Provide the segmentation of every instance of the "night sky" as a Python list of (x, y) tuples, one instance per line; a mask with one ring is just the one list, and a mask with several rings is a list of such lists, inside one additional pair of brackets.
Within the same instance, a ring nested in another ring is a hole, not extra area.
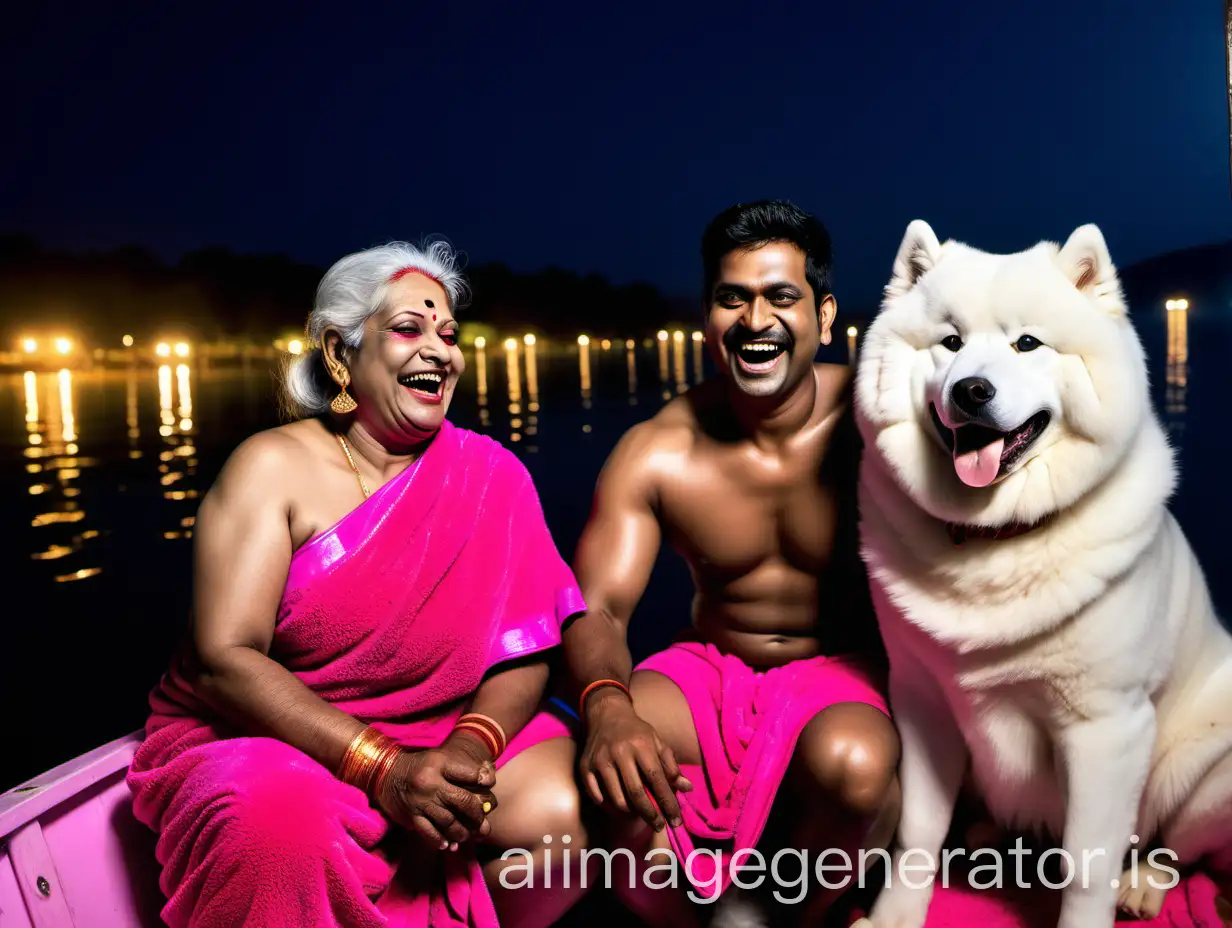
[(950, 0), (933, 4), (880, 0), (782, 5), (766, 2), (678, 4), (360, 3), (284, 6), (253, 1), (246, 4), (33, 3), (3, 14), (0, 73), (4, 99), (0, 231), (29, 232), (48, 244), (80, 249), (144, 243), (169, 259), (206, 244), (285, 253), (320, 263), (382, 240), (444, 233), (475, 262), (503, 261), (521, 272), (553, 265), (623, 281), (646, 280), (677, 296), (696, 293), (700, 229), (715, 211), (737, 200), (783, 195), (821, 216), (835, 236), (838, 301), (875, 301), (907, 221), (922, 216), (939, 232), (994, 250), (1012, 250), (1097, 221), (1121, 265), (1169, 249), (1232, 238), (1221, 3), (1217, 0)]

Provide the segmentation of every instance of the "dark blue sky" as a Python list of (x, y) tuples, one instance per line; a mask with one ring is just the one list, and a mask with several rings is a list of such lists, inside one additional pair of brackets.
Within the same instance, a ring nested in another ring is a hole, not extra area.
[(73, 248), (145, 243), (169, 257), (209, 243), (282, 252), (321, 263), (383, 239), (443, 232), (476, 262), (502, 260), (521, 271), (552, 265), (653, 283), (674, 294), (692, 294), (698, 277), (697, 238), (710, 215), (736, 199), (785, 195), (821, 216), (835, 236), (839, 303), (876, 300), (906, 222), (926, 217), (939, 233), (992, 249), (1014, 249), (1093, 220), (1102, 226), (1119, 264), (1177, 247), (1232, 237), (1220, 0), (1081, 0), (805, 3), (607, 4), (351, 3), (312, 8), (252, 3), (40, 5), (42, 10), (5, 15), (0, 75), (5, 101), (0, 227)]

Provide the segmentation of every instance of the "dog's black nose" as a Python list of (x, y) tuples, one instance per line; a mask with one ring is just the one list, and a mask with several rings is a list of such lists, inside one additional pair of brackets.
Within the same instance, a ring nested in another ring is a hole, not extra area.
[(952, 387), (952, 400), (963, 411), (972, 416), (977, 415), (982, 407), (993, 399), (996, 392), (992, 383), (986, 379), (979, 377), (970, 377), (961, 379)]

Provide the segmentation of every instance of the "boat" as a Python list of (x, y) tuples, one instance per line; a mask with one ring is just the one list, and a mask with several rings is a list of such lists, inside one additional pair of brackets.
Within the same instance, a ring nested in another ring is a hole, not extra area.
[(163, 924), (158, 913), (166, 901), (159, 888), (154, 833), (134, 817), (125, 775), (145, 732), (137, 731), (85, 753), (0, 795), (0, 924), (5, 928), (157, 928)]

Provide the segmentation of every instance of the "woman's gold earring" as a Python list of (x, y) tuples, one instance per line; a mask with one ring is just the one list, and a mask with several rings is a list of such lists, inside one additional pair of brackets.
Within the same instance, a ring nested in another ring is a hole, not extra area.
[(347, 393), (346, 388), (349, 383), (349, 377), (344, 370), (342, 373), (340, 385), (340, 391), (331, 402), (330, 409), (337, 414), (346, 414), (354, 411), (357, 407), (356, 401)]

